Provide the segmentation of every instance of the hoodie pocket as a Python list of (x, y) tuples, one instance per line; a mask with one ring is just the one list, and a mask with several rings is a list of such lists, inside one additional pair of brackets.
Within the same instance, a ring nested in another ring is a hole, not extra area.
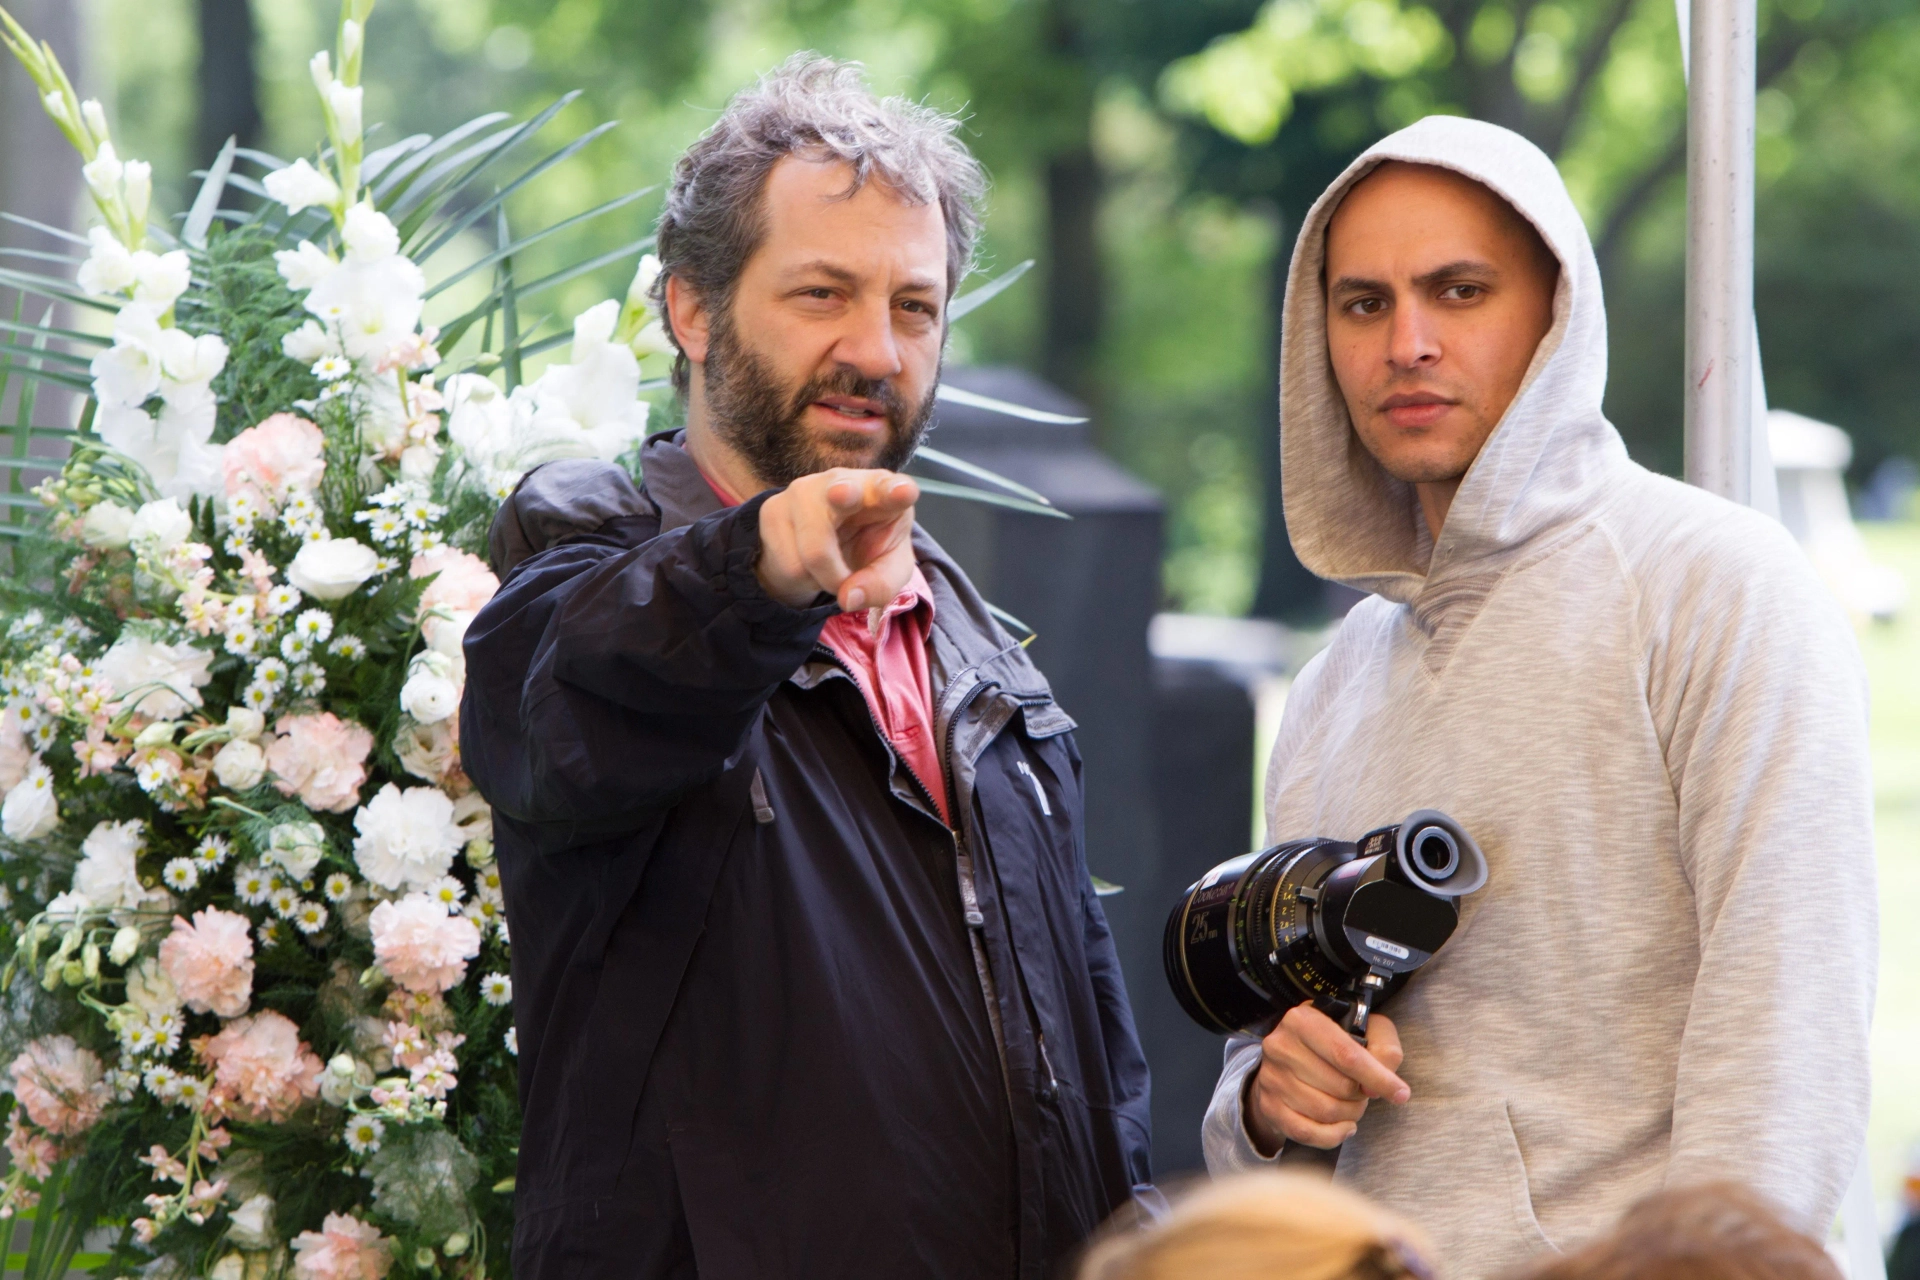
[(1397, 1108), (1376, 1102), (1340, 1154), (1336, 1176), (1364, 1194), (1426, 1226), (1441, 1246), (1443, 1274), (1453, 1278), (1480, 1277), (1503, 1271), (1554, 1247), (1535, 1217), (1526, 1170), (1504, 1098), (1418, 1099)]

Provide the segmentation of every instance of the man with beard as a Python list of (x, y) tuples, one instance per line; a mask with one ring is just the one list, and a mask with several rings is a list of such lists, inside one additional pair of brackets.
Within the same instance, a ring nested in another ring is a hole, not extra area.
[(586, 460), (551, 463), (528, 474), (494, 522), (490, 548), (503, 588), (469, 629), (462, 741), (466, 768), (491, 804), (511, 928), (523, 1112), (513, 1269), (522, 1277), (1051, 1276), (1091, 1229), (1148, 1182), (1147, 1077), (1112, 944), (1086, 869), (1074, 724), (958, 567), (913, 523), (917, 487), (901, 474), (929, 420), (946, 334), (946, 305), (970, 265), (982, 177), (947, 116), (867, 92), (856, 67), (801, 55), (740, 95), (678, 164), (659, 227), (662, 283), (688, 425), (647, 445), (640, 489), (617, 466)]

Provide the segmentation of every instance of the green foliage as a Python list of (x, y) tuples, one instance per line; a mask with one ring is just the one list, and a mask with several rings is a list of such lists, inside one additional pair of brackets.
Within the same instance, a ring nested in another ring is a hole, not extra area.
[(213, 386), (221, 405), (214, 440), (219, 443), (285, 408), (290, 398), (311, 400), (321, 389), (317, 378), (282, 352), (281, 340), (308, 318), (300, 301), (279, 275), (272, 253), (287, 245), (268, 227), (254, 221), (229, 231), (217, 223), (195, 265), (206, 284), (181, 300), (180, 325), (191, 333), (221, 335), (229, 345), (228, 362)]

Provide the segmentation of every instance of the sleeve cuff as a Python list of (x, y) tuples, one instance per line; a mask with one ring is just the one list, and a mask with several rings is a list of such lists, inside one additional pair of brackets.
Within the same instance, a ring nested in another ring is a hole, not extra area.
[(1203, 1123), (1203, 1150), (1210, 1173), (1216, 1176), (1252, 1169), (1275, 1167), (1280, 1161), (1280, 1156), (1263, 1156), (1255, 1147), (1246, 1130), (1243, 1101), (1246, 1083), (1261, 1061), (1259, 1041), (1236, 1035), (1227, 1040), (1223, 1070)]
[(768, 595), (756, 572), (761, 549), (758, 518), (762, 505), (779, 490), (769, 490), (710, 519), (726, 519), (733, 525), (725, 536), (721, 580), (715, 584), (730, 597), (741, 618), (754, 628), (785, 635), (818, 627), (840, 610), (832, 596), (822, 591), (812, 604), (802, 609), (793, 609)]

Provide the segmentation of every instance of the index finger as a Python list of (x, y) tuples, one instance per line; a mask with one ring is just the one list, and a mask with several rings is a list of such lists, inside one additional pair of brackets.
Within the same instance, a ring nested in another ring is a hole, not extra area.
[(1319, 1018), (1305, 1020), (1299, 1031), (1303, 1043), (1324, 1061), (1360, 1086), (1369, 1096), (1384, 1098), (1396, 1103), (1405, 1102), (1411, 1095), (1409, 1086), (1368, 1049), (1359, 1043), (1344, 1029), (1323, 1014)]
[(865, 524), (887, 521), (912, 508), (920, 496), (917, 484), (910, 478), (891, 471), (871, 470), (843, 473), (828, 487), (827, 496), (839, 524)]

